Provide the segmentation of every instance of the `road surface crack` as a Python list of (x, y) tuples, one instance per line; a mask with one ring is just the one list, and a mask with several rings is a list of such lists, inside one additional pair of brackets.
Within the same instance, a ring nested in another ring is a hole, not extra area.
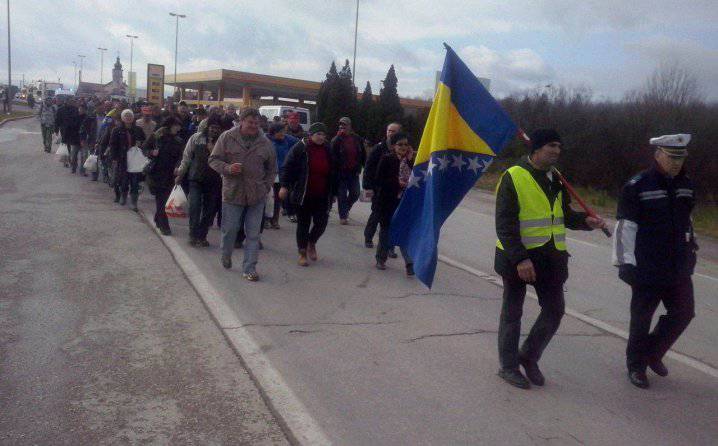
[(387, 325), (401, 323), (402, 321), (380, 321), (358, 322), (324, 322), (302, 323), (248, 323), (233, 327), (223, 327), (223, 329), (227, 330), (251, 327), (301, 327), (324, 326), (368, 326)]
[(413, 297), (451, 297), (464, 298), (486, 300), (501, 300), (501, 297), (488, 297), (475, 294), (447, 293), (437, 292), (421, 293), (412, 292), (396, 296), (388, 296), (385, 298), (392, 299), (405, 299)]
[(478, 330), (463, 332), (448, 333), (444, 333), (428, 334), (413, 338), (403, 341), (405, 343), (410, 343), (430, 338), (441, 337), (467, 336), (481, 334), (495, 334), (499, 333), (495, 330), (490, 330), (478, 329)]

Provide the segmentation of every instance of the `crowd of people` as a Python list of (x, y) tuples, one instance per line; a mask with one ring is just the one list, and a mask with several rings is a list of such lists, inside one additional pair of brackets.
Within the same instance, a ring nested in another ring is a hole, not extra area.
[[(71, 172), (108, 185), (114, 193), (114, 202), (138, 212), (138, 199), (145, 187), (155, 199), (154, 223), (163, 236), (173, 235), (165, 207), (174, 187), (180, 186), (188, 197), (189, 244), (196, 248), (209, 247), (207, 236), (214, 222), (220, 227), (221, 264), (228, 269), (232, 267), (233, 249), (244, 249), (243, 277), (251, 282), (259, 279), (256, 267), (264, 229), (280, 230), (280, 216), (285, 215), (288, 222), (295, 223), (299, 266), (307, 266), (318, 260), (317, 243), (326, 229), (332, 207), (336, 203), (340, 225), (348, 225), (351, 209), (360, 197), (362, 185), (366, 199), (372, 201), (372, 212), (365, 229), (365, 247), (375, 249), (376, 267), (384, 271), (388, 257), (397, 257), (388, 239), (391, 217), (408, 183), (415, 153), (399, 122), (387, 125), (386, 139), (371, 147), (354, 131), (350, 117), (340, 118), (337, 135), (330, 135), (324, 122), (314, 122), (306, 130), (300, 125), (298, 114), (292, 113), (269, 120), (253, 108), (243, 108), (240, 113), (235, 106), (189, 106), (185, 102), (169, 103), (165, 108), (140, 102), (131, 104), (115, 99), (65, 97), (47, 98), (36, 107), (42, 130), (43, 145), (46, 152), (52, 152), (53, 142), (67, 146), (69, 156), (63, 163)], [(149, 160), (140, 172), (128, 167), (128, 153), (138, 149)], [(91, 154), (97, 158), (97, 167), (88, 173), (83, 165)], [(414, 275), (411, 259), (404, 253), (406, 274)], [(379, 227), (378, 245), (372, 242)]]

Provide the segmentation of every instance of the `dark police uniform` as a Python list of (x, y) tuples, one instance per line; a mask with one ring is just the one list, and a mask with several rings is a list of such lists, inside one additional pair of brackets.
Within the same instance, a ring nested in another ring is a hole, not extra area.
[[(639, 173), (624, 186), (618, 204), (613, 256), (613, 264), (619, 268), (619, 277), (632, 287), (631, 316), (627, 353), (627, 365), (629, 372), (645, 372), (647, 366), (660, 360), (679, 337), (694, 316), (694, 298), (691, 278), (696, 262), (697, 247), (690, 216), (695, 203), (693, 184), (682, 170), (674, 179), (664, 174), (657, 163), (651, 168)], [(668, 312), (660, 317), (653, 331), (649, 333), (653, 314), (661, 301)]]

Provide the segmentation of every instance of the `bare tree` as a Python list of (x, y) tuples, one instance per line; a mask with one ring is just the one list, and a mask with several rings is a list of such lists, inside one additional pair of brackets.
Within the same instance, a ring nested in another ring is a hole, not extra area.
[(667, 105), (683, 107), (704, 101), (704, 95), (696, 77), (688, 68), (676, 62), (661, 64), (647, 80), (642, 90), (639, 95), (643, 102), (656, 105)]

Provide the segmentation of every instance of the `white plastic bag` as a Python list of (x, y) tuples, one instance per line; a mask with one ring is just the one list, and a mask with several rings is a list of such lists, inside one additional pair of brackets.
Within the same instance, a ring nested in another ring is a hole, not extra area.
[(128, 150), (127, 155), (127, 172), (132, 173), (141, 173), (146, 165), (149, 163), (149, 159), (144, 155), (139, 147), (133, 146)]
[(69, 152), (66, 145), (62, 144), (60, 144), (55, 154), (56, 156), (57, 161), (61, 163), (65, 163), (69, 162)]
[(265, 203), (264, 213), (265, 217), (270, 219), (274, 217), (274, 192), (273, 188), (270, 188)]
[(187, 218), (187, 198), (181, 186), (176, 185), (173, 189), (165, 205), (165, 212), (169, 218)]
[(93, 154), (90, 154), (83, 165), (84, 169), (88, 172), (92, 173), (97, 172), (98, 162), (97, 156)]

